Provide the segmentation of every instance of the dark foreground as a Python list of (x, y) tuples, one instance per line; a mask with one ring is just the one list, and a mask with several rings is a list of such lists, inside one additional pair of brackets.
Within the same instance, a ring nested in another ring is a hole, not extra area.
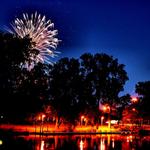
[(128, 135), (107, 134), (101, 134), (91, 135), (85, 134), (87, 135), (58, 135), (44, 136), (36, 135), (24, 136), (0, 135), (0, 150), (114, 150), (149, 150), (150, 148), (150, 136), (146, 136)]

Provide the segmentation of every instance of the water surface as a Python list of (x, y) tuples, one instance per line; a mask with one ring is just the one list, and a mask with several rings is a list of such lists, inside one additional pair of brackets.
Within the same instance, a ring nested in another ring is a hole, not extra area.
[(150, 136), (143, 136), (143, 137), (132, 135), (125, 136), (121, 135), (110, 135), (103, 134), (99, 135), (68, 135), (40, 136), (0, 136), (0, 150), (149, 150), (150, 148)]

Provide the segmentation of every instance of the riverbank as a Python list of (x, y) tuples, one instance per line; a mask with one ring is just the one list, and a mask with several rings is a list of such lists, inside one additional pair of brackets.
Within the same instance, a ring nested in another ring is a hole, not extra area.
[(48, 135), (68, 134), (107, 134), (120, 134), (119, 128), (114, 128), (113, 126), (110, 130), (108, 127), (109, 126), (81, 126), (71, 127), (66, 125), (62, 125), (59, 127), (54, 126), (56, 125), (50, 125), (46, 124), (42, 125), (20, 125), (6, 124), (2, 124), (1, 126), (0, 124), (0, 129), (4, 131), (7, 131), (12, 132), (18, 134), (26, 134)]
[(63, 125), (59, 127), (59, 128), (54, 125), (50, 125), (46, 124), (42, 125), (21, 125), (5, 124), (1, 124), (0, 126), (0, 130), (2, 131), (11, 133), (17, 135), (62, 135), (66, 134), (70, 135), (77, 134), (138, 134), (138, 133), (142, 134), (146, 134), (146, 133), (150, 134), (150, 130), (149, 125), (147, 128), (143, 129), (137, 128), (133, 130), (129, 129), (122, 130), (122, 129), (118, 127), (118, 128), (113, 127), (113, 125), (109, 130), (108, 126), (77, 126), (73, 128), (69, 127), (71, 126)]

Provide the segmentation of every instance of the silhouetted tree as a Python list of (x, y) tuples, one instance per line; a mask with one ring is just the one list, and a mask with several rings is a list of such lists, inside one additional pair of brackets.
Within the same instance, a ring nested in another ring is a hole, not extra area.
[(30, 114), (39, 111), (43, 105), (51, 104), (55, 111), (56, 110), (58, 118), (64, 117), (71, 122), (74, 122), (78, 115), (88, 110), (94, 110), (88, 112), (97, 115), (99, 101), (106, 103), (111, 106), (114, 106), (114, 104), (120, 104), (121, 100), (118, 96), (128, 78), (123, 64), (119, 64), (117, 59), (113, 59), (113, 57), (106, 54), (84, 54), (78, 59), (70, 58), (63, 58), (58, 61), (54, 66), (48, 66), (48, 65), (39, 63), (29, 69), (24, 67), (26, 63), (30, 64), (32, 61), (30, 56), (36, 57), (37, 53), (38, 54), (36, 50), (31, 49), (31, 45), (30, 40), (28, 37), (21, 39), (10, 34), (2, 34), (1, 32), (0, 37), (0, 82), (0, 96), (5, 98), (1, 100), (0, 111), (7, 114), (8, 113), (13, 120), (13, 117), (23, 119)]
[(144, 82), (138, 82), (136, 85), (136, 93), (140, 94), (139, 95), (139, 100), (138, 104), (139, 102), (138, 108), (139, 106), (139, 110), (144, 117), (145, 115), (145, 117), (150, 115), (150, 108), (149, 110), (150, 102), (150, 91), (149, 93), (150, 89), (150, 81), (146, 81)]
[(78, 103), (80, 99), (80, 95), (82, 84), (82, 78), (80, 74), (80, 69), (78, 60), (73, 58), (72, 59), (66, 58), (62, 58), (64, 59), (59, 60), (52, 68), (50, 72), (50, 95), (51, 103), (57, 111), (57, 114), (58, 118), (62, 116), (64, 116), (69, 120), (73, 122), (78, 112)]
[(1, 113), (3, 113), (6, 115), (3, 117), (10, 116), (12, 119), (17, 118), (19, 121), (19, 117), (24, 119), (26, 113), (34, 112), (38, 107), (36, 108), (37, 105), (39, 105), (37, 99), (44, 99), (44, 96), (46, 96), (45, 91), (45, 84), (48, 83), (46, 79), (45, 78), (46, 75), (44, 66), (41, 64), (39, 64), (30, 71), (26, 68), (25, 67), (26, 63), (30, 64), (33, 60), (30, 59), (31, 54), (34, 58), (38, 54), (36, 50), (31, 49), (31, 44), (30, 40), (27, 36), (23, 39), (17, 37), (11, 34), (8, 34), (0, 33), (0, 92), (1, 100), (0, 109)]
[(88, 87), (90, 87), (90, 92), (87, 93), (93, 97), (93, 99), (89, 99), (92, 101), (89, 101), (87, 96), (86, 98), (89, 102), (90, 105), (88, 106), (93, 107), (93, 111), (95, 111), (98, 109), (98, 105), (100, 101), (102, 104), (106, 104), (110, 107), (109, 108), (108, 116), (114, 116), (113, 109), (117, 108), (118, 105), (122, 103), (122, 101), (119, 97), (119, 93), (123, 90), (123, 87), (125, 83), (128, 79), (126, 71), (124, 69), (125, 66), (123, 64), (119, 64), (117, 59), (115, 59), (111, 56), (101, 53), (103, 54), (94, 54), (96, 55), (88, 54), (84, 54), (80, 57), (81, 59), (81, 61), (82, 73), (85, 78), (85, 84), (89, 86), (85, 86)]
[(80, 111), (84, 112), (84, 109), (93, 109), (93, 113), (95, 110), (95, 115), (98, 109), (98, 105), (99, 101), (106, 103), (111, 106), (117, 104), (122, 103), (118, 97), (119, 92), (123, 90), (123, 86), (128, 79), (126, 71), (124, 69), (124, 64), (119, 64), (117, 59), (113, 59), (113, 57), (106, 54), (96, 54), (94, 55), (85, 53), (78, 59), (74, 59), (64, 58), (59, 60), (52, 68), (50, 74), (50, 91), (51, 101), (52, 105), (56, 108), (58, 112), (58, 116), (65, 116), (70, 118), (74, 118)]
[(125, 94), (127, 95), (124, 95), (120, 97), (119, 96), (120, 102), (120, 103), (117, 107), (117, 111), (118, 119), (121, 120), (122, 118), (123, 110), (124, 112), (125, 108), (129, 106), (130, 104), (131, 106), (131, 96), (129, 94)]
[(17, 78), (20, 73), (21, 69), (21, 64), (23, 64), (30, 59), (28, 57), (30, 54), (30, 41), (28, 38), (22, 39), (20, 39), (10, 34), (8, 34), (0, 33), (0, 88), (1, 104), (0, 104), (2, 112), (7, 110), (8, 109), (9, 111), (9, 107), (8, 99), (9, 101), (13, 101), (12, 98), (13, 90), (16, 86), (16, 84)]
[[(48, 75), (46, 71), (47, 69), (47, 65), (41, 64), (39, 63), (32, 69), (29, 71), (25, 69), (23, 70), (18, 78), (18, 81), (16, 90), (13, 95), (13, 103), (14, 101), (16, 105), (17, 103), (17, 108), (14, 110), (15, 113), (16, 112), (18, 117), (22, 118), (26, 118), (29, 115), (33, 113), (38, 112), (42, 110), (42, 106), (45, 104), (48, 99), (49, 95), (48, 94), (48, 87), (49, 89), (48, 82)], [(13, 104), (11, 105), (15, 107)], [(13, 110), (11, 108), (11, 111), (13, 111)]]
[(93, 55), (89, 54), (85, 54), (80, 57), (81, 59), (82, 73), (85, 78), (85, 83), (91, 85), (92, 92), (91, 90), (91, 95), (93, 95), (95, 99), (95, 102), (94, 102), (97, 106), (99, 99), (102, 103), (106, 103), (110, 105), (111, 105), (114, 103), (115, 103), (119, 102), (118, 95), (122, 90), (123, 92), (123, 87), (125, 83), (128, 79), (126, 71), (124, 69), (125, 66), (123, 64), (119, 64), (117, 59), (113, 59), (113, 57), (106, 54), (97, 54)]

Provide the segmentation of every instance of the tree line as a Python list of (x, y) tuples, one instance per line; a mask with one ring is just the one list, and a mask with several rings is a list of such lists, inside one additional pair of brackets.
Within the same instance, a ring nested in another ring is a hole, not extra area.
[[(99, 103), (108, 104), (112, 108), (117, 108), (118, 115), (121, 119), (121, 112), (125, 106), (129, 105), (130, 101), (130, 94), (119, 96), (120, 92), (124, 90), (125, 83), (129, 80), (124, 64), (120, 64), (116, 58), (104, 53), (93, 54), (89, 53), (82, 54), (78, 59), (65, 57), (59, 60), (53, 65), (38, 63), (37, 64), (31, 60), (29, 56), (37, 57), (38, 51), (31, 49), (31, 40), (27, 37), (21, 39), (10, 34), (6, 34), (1, 32), (0, 35), (0, 91), (1, 98), (0, 105), (0, 113), (11, 122), (24, 122), (32, 113), (33, 117), (37, 112), (44, 111), (46, 112), (47, 108), (51, 109), (47, 112), (57, 116), (57, 119), (64, 118), (70, 123), (74, 123), (76, 119), (82, 114), (92, 115), (95, 119), (101, 113), (99, 109)], [(141, 104), (140, 102), (139, 110), (149, 115), (149, 98), (150, 80), (145, 82), (140, 82), (136, 84), (136, 91), (140, 96)], [(35, 64), (30, 69), (26, 65)]]

